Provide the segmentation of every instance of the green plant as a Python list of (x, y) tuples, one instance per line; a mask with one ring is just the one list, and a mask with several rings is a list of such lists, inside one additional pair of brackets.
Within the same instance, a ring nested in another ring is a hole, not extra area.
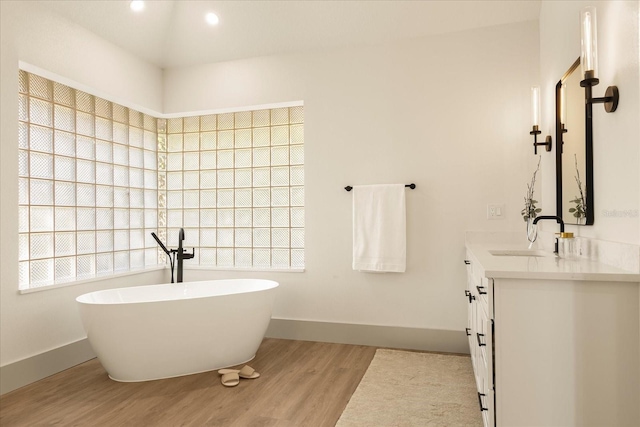
[(525, 198), (525, 206), (521, 213), (525, 222), (530, 220), (536, 218), (537, 214), (543, 210), (536, 207), (537, 200), (533, 199), (536, 177), (540, 167), (541, 157), (540, 155), (536, 170), (534, 172), (530, 184), (527, 184), (527, 192)]
[(579, 220), (586, 217), (586, 206), (585, 199), (579, 172), (576, 153), (574, 156), (576, 174), (574, 177), (576, 181), (580, 195), (575, 197), (575, 198), (569, 202), (577, 204), (575, 205), (577, 206), (569, 208), (569, 212), (572, 213), (576, 220)]
[(585, 218), (586, 216), (586, 207), (584, 206), (584, 202), (582, 198), (580, 197), (575, 197), (577, 198), (570, 201), (576, 204), (576, 206), (569, 209), (569, 212), (573, 214), (573, 216), (577, 219)]

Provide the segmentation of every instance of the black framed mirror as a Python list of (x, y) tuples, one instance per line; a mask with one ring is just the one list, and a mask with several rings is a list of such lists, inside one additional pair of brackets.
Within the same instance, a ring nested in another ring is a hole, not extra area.
[(580, 87), (580, 82), (582, 78), (580, 71), (580, 57), (572, 65), (557, 84), (555, 93), (556, 107), (556, 192), (557, 215), (568, 225), (592, 225), (594, 221), (593, 173), (593, 147), (591, 105), (586, 103), (584, 88)]

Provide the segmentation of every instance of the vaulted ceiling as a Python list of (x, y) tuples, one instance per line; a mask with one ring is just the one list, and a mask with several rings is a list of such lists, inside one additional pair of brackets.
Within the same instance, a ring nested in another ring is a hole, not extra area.
[[(293, 0), (285, 1), (221, 1), (147, 0), (144, 11), (135, 13), (130, 9), (128, 0), (81, 0), (69, 1), (49, 0), (40, 2), (49, 12), (58, 14), (139, 57), (161, 68), (180, 67), (260, 56), (360, 45), (372, 45), (404, 39), (538, 19), (541, 1), (514, 0), (418, 1), (372, 1), (368, 0), (336, 1)], [(205, 23), (204, 14), (211, 10), (219, 16), (220, 23), (213, 27)]]

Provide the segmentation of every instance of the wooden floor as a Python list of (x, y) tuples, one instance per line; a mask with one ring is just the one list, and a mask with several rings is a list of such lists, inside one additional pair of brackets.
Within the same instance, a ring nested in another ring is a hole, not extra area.
[(121, 383), (110, 380), (97, 358), (0, 397), (0, 426), (228, 426), (241, 427), (258, 426), (313, 427), (334, 426), (367, 369), (375, 353), (375, 347), (274, 339), (265, 339), (251, 364), (262, 376), (253, 380), (242, 380), (238, 386), (232, 388), (222, 387), (217, 372), (212, 372), (171, 379), (137, 383)]

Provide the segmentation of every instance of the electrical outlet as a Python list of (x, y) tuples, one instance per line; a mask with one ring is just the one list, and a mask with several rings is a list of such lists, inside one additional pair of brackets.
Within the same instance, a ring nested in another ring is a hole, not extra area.
[(487, 207), (487, 219), (491, 220), (502, 219), (504, 218), (505, 205), (503, 204), (488, 204)]

